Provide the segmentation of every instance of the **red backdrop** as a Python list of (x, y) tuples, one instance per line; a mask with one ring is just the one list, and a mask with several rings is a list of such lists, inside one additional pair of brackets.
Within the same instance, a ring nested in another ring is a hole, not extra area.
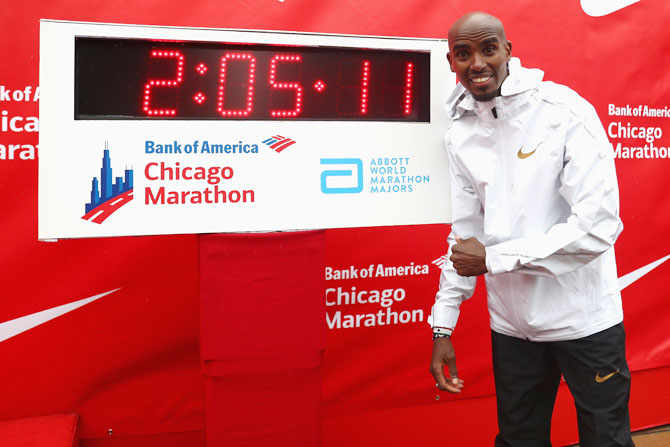
[[(4, 4), (0, 24), (4, 38), (0, 40), (0, 226), (1, 331), (10, 320), (116, 289), (120, 290), (28, 331), (0, 342), (0, 420), (55, 413), (78, 412), (83, 445), (115, 447), (133, 439), (167, 445), (202, 442), (204, 426), (204, 382), (199, 353), (199, 256), (196, 236), (120, 238), (37, 242), (38, 96), (39, 18), (162, 25), (282, 30), (444, 38), (451, 21), (475, 7), (501, 17), (513, 46), (513, 53), (527, 66), (543, 68), (547, 79), (569, 85), (594, 104), (616, 148), (624, 231), (617, 244), (619, 273), (622, 277), (670, 254), (670, 243), (666, 229), (670, 210), (664, 194), (670, 142), (670, 117), (649, 115), (649, 109), (666, 110), (670, 93), (670, 65), (664, 56), (670, 51), (669, 4), (664, 0), (643, 0), (596, 18), (584, 13), (599, 5), (613, 10), (618, 1), (592, 0), (514, 1), (422, 1), (238, 0), (189, 3), (152, 0), (105, 1), (23, 1)], [(430, 347), (427, 319), (440, 272), (435, 262), (446, 250), (447, 225), (331, 230), (325, 231), (324, 292), (315, 299), (326, 301), (326, 347), (322, 371), (323, 445), (369, 445), (376, 440), (394, 446), (449, 439), (491, 439), (495, 432), (488, 323), (482, 287), (465, 305), (455, 338), (461, 374), (467, 381), (467, 391), (460, 396), (437, 395), (427, 370)], [(666, 310), (668, 263), (661, 263), (623, 290), (630, 365), (634, 372), (632, 421), (636, 428), (670, 421), (670, 408), (651, 389), (670, 367), (670, 313)], [(351, 289), (395, 293), (394, 303), (327, 304)], [(569, 400), (563, 389), (557, 412), (556, 444), (576, 440)], [(411, 267), (401, 274), (377, 275), (379, 263), (385, 267)], [(646, 142), (632, 127), (652, 128), (657, 136)], [(359, 273), (357, 278), (334, 278), (334, 271)], [(359, 327), (345, 327), (359, 315)], [(374, 275), (360, 277), (372, 264)]]

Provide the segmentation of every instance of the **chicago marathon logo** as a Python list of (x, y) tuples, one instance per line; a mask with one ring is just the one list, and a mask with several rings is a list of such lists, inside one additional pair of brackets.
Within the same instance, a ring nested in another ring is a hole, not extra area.
[(290, 146), (296, 143), (295, 141), (289, 138), (279, 135), (275, 135), (263, 141), (264, 145), (265, 144), (273, 150), (278, 153), (282, 152), (284, 150)]
[(93, 176), (90, 197), (90, 202), (85, 204), (85, 214), (81, 218), (98, 224), (103, 222), (111, 215), (124, 205), (133, 199), (133, 169), (125, 169), (123, 177), (119, 177), (113, 178), (109, 150), (105, 142), (105, 146), (99, 178)]

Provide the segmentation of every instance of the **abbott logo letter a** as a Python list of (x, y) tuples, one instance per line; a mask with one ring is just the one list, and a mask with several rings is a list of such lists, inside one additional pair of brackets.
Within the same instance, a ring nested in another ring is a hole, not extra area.
[(641, 0), (580, 0), (581, 6), (584, 12), (588, 15), (594, 17), (598, 17), (605, 16), (629, 6), (640, 1)]
[[(338, 165), (341, 167), (347, 166), (347, 169), (330, 169), (322, 171), (321, 176), (321, 191), (325, 194), (360, 193), (363, 188), (363, 167), (362, 160), (357, 158), (330, 158), (321, 160), (321, 165)], [(354, 165), (357, 172), (354, 174), (352, 168)]]

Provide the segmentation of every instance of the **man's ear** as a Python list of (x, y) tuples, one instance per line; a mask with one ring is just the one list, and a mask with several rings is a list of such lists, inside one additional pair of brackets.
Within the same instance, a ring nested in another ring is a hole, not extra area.
[(505, 46), (507, 54), (507, 58), (508, 62), (511, 58), (512, 50), (512, 42), (508, 40)]
[(449, 51), (446, 55), (449, 63), (450, 68), (452, 72), (455, 72), (452, 61), (451, 53)]

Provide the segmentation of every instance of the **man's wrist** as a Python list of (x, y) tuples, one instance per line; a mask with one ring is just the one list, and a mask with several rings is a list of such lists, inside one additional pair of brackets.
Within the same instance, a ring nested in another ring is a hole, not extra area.
[(438, 338), (450, 338), (453, 332), (453, 328), (439, 327), (434, 327), (432, 328), (433, 334), (433, 340), (437, 339)]
[(432, 337), (433, 341), (443, 338), (450, 339), (450, 335), (444, 334), (436, 334), (434, 333)]

